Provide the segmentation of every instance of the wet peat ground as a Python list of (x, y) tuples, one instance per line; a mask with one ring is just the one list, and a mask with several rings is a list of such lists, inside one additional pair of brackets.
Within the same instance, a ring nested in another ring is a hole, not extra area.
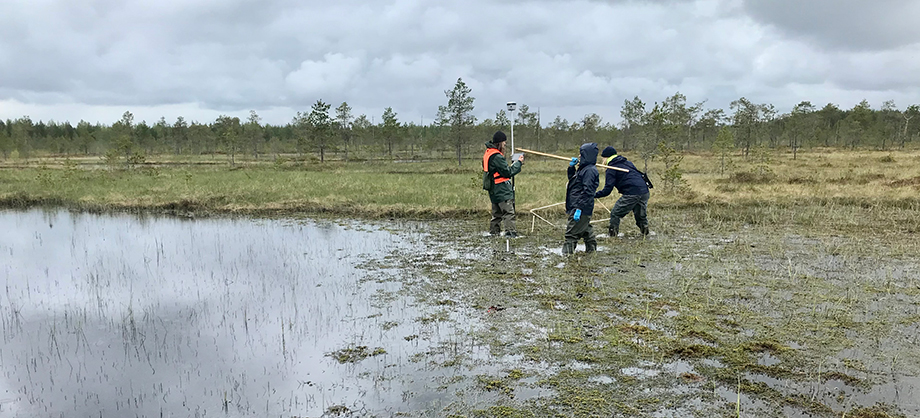
[(3, 335), (0, 416), (41, 416), (532, 417), (691, 416), (920, 417), (920, 251), (913, 237), (739, 223), (704, 227), (687, 219), (682, 211), (659, 211), (653, 219), (654, 236), (643, 240), (624, 219), (624, 238), (599, 238), (599, 253), (561, 256), (562, 232), (543, 225), (515, 240), (485, 236), (483, 221), (431, 222), (216, 219), (195, 220), (34, 210), (0, 213), (5, 235), (0, 238), (0, 313)]
[[(450, 360), (426, 360), (434, 367), (452, 367), (485, 396), (476, 402), (458, 403), (432, 416), (683, 417), (687, 416), (866, 417), (920, 416), (920, 266), (916, 241), (909, 236), (845, 234), (742, 224), (710, 230), (679, 222), (680, 213), (665, 213), (658, 221), (669, 226), (645, 240), (624, 220), (625, 237), (600, 237), (598, 253), (561, 256), (562, 231), (545, 227), (518, 239), (487, 237), (482, 224), (437, 224), (427, 248), (414, 248), (399, 259), (424, 272), (424, 280), (404, 285), (416, 298), (444, 307), (445, 314), (455, 306), (471, 309), (484, 325), (470, 332), (469, 340), (488, 347), (489, 359), (471, 358), (462, 352)], [(470, 376), (470, 370), (483, 360), (502, 365), (499, 373)], [(595, 231), (605, 231), (605, 222), (595, 226)]]

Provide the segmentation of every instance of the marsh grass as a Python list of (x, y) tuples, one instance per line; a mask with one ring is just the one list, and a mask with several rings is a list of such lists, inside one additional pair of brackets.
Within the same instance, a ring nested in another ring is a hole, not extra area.
[(522, 370), (551, 395), (534, 398), (511, 397), (523, 384), (493, 375), (484, 381), (497, 383), (481, 389), (499, 397), (483, 416), (501, 406), (503, 416), (576, 416), (646, 415), (753, 416), (827, 416), (903, 416), (913, 405), (885, 394), (884, 384), (900, 377), (920, 374), (920, 358), (912, 348), (916, 342), (913, 307), (920, 299), (916, 278), (920, 244), (908, 230), (917, 226), (917, 210), (908, 205), (881, 206), (858, 200), (763, 203), (735, 201), (720, 205), (667, 203), (656, 207), (652, 220), (656, 239), (641, 240), (633, 230), (625, 239), (601, 240), (601, 253), (563, 258), (558, 252), (562, 231), (545, 227), (515, 241), (511, 252), (505, 251), (505, 240), (493, 240), (470, 232), (484, 225), (450, 224), (434, 233), (450, 248), (467, 248), (482, 258), (443, 258), (437, 246), (424, 255), (405, 254), (403, 262), (423, 270), (430, 283), (413, 282), (411, 288), (433, 300), (452, 300), (462, 307), (504, 306), (508, 309), (491, 317), (488, 328), (475, 331), (474, 339), (488, 346), (493, 357), (524, 358)]
[[(235, 169), (216, 161), (182, 157), (150, 161), (130, 169), (107, 169), (100, 161), (84, 158), (48, 159), (0, 162), (0, 207), (22, 207), (56, 205), (89, 210), (146, 210), (204, 215), (214, 213), (271, 214), (338, 214), (351, 216), (429, 218), (482, 216), (489, 208), (488, 196), (481, 190), (479, 161), (465, 160), (462, 166), (444, 162), (388, 162), (382, 161), (317, 163), (293, 161), (240, 163)], [(685, 154), (681, 164), (683, 187), (678, 190), (653, 189), (652, 206), (708, 211), (732, 210), (750, 218), (778, 219), (800, 206), (821, 207), (829, 217), (842, 207), (888, 210), (905, 209), (916, 212), (920, 207), (920, 152), (822, 151), (800, 153), (796, 161), (784, 154), (774, 154), (769, 160), (769, 170), (763, 170), (763, 160), (739, 161), (731, 171), (720, 176), (717, 156), (706, 154)], [(518, 213), (565, 200), (565, 164), (531, 157), (516, 180)], [(660, 180), (665, 167), (653, 161), (649, 170), (652, 180)], [(603, 201), (610, 207), (617, 193)]]

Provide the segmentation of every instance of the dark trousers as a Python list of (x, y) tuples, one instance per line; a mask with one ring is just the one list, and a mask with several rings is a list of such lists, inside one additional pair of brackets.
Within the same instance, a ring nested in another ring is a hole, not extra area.
[(647, 208), (650, 193), (639, 195), (622, 195), (616, 202), (611, 212), (609, 229), (619, 231), (620, 220), (630, 212), (633, 212), (636, 224), (641, 230), (648, 227)]
[(576, 246), (579, 239), (583, 239), (586, 246), (586, 252), (589, 253), (596, 251), (597, 245), (596, 239), (593, 231), (593, 227), (590, 222), (591, 220), (591, 215), (582, 215), (578, 221), (575, 221), (572, 214), (569, 214), (565, 234), (565, 242), (563, 248), (563, 254), (573, 254)]
[(504, 222), (505, 232), (516, 232), (515, 225), (515, 218), (514, 199), (510, 199), (505, 201), (497, 203), (492, 203), (490, 226), (490, 234), (496, 235), (501, 233), (501, 223)]

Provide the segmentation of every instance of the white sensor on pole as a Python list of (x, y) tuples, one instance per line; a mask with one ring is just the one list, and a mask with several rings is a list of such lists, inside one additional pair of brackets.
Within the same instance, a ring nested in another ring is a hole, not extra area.
[(514, 127), (515, 117), (514, 113), (516, 109), (516, 102), (510, 101), (512, 102), (507, 102), (507, 109), (511, 114), (511, 148), (510, 152), (513, 156), (514, 152)]

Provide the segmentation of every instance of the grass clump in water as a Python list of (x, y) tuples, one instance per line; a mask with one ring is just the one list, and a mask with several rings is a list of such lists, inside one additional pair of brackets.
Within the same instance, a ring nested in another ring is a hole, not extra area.
[[(533, 413), (534, 412), (503, 405), (501, 406), (492, 406), (486, 409), (472, 411), (472, 417), (479, 418), (532, 418), (538, 416)], [(464, 415), (459, 415), (455, 414), (447, 416), (456, 418), (467, 417)]]
[(370, 357), (386, 354), (386, 350), (381, 347), (377, 347), (372, 351), (368, 350), (368, 346), (355, 346), (341, 349), (327, 354), (327, 356), (331, 357), (342, 364), (351, 363), (356, 363)]
[(350, 409), (343, 405), (334, 405), (327, 408), (324, 415), (335, 416), (341, 416), (351, 414), (352, 412)]
[(871, 407), (860, 407), (853, 410), (846, 414), (846, 417), (855, 418), (901, 418), (906, 416), (896, 412), (888, 405), (882, 404), (878, 404)]

